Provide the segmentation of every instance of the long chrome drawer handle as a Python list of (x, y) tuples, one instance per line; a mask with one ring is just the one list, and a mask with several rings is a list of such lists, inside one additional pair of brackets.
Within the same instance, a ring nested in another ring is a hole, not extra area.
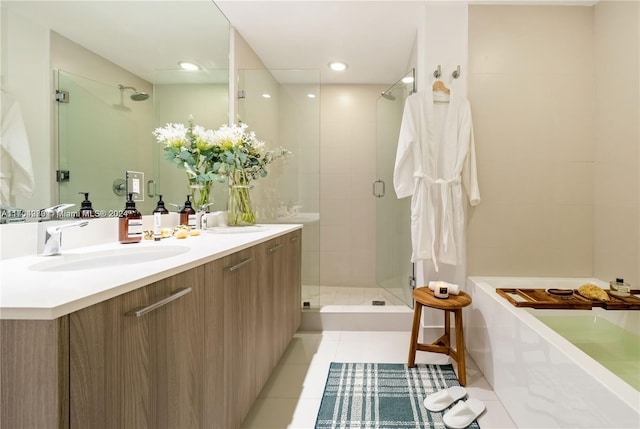
[(126, 316), (130, 316), (141, 317), (148, 313), (153, 311), (169, 303), (178, 299), (183, 296), (188, 294), (192, 292), (192, 287), (188, 287), (179, 290), (167, 297), (157, 302), (145, 307), (126, 313)]
[(273, 247), (268, 249), (269, 252), (273, 252), (281, 248), (282, 246), (283, 248), (283, 244), (279, 244)]
[(249, 263), (253, 260), (253, 258), (249, 258), (233, 266), (225, 268), (225, 269), (223, 270), (232, 272), (236, 270)]

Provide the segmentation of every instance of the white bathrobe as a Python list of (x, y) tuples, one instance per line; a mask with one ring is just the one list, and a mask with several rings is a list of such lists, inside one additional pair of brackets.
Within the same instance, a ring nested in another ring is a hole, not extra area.
[(1, 90), (1, 110), (2, 116), (0, 122), (0, 205), (12, 205), (16, 196), (27, 198), (31, 197), (34, 189), (34, 174), (29, 143), (19, 104), (7, 93)]
[(412, 196), (411, 208), (412, 262), (431, 259), (437, 272), (439, 263), (454, 265), (465, 262), (465, 227), (462, 184), (472, 206), (479, 204), (480, 196), (477, 179), (475, 152), (470, 105), (466, 98), (459, 96), (452, 90), (447, 102), (435, 102), (434, 97), (438, 100), (443, 98), (441, 94), (429, 90), (416, 93), (408, 97), (405, 103), (399, 138), (394, 171), (394, 187), (398, 198)]

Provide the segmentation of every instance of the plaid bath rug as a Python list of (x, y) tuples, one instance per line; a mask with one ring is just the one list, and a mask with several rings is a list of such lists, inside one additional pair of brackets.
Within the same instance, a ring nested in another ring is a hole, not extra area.
[[(315, 429), (415, 429), (427, 428), (445, 429), (442, 417), (447, 410), (440, 412), (429, 412), (422, 403), (427, 395), (451, 386), (459, 386), (452, 364), (442, 365), (418, 364), (413, 368), (408, 368), (406, 364), (362, 363), (333, 363), (330, 367), (324, 393), (316, 422)], [(469, 428), (479, 429), (479, 425), (475, 421)]]

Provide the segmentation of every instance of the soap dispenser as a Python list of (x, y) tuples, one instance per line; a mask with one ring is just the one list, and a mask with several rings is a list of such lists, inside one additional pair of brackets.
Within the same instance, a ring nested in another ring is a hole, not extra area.
[(133, 194), (129, 193), (125, 208), (119, 218), (119, 239), (120, 243), (136, 243), (141, 241), (143, 232), (142, 225), (142, 215), (136, 208), (135, 202), (132, 200)]
[(192, 206), (190, 199), (190, 195), (187, 195), (187, 199), (183, 207), (180, 212), (180, 224), (188, 226), (194, 229), (196, 228), (196, 213)]
[(95, 211), (93, 210), (91, 201), (87, 199), (89, 194), (88, 192), (79, 192), (79, 194), (84, 195), (85, 200), (81, 202), (81, 207), (78, 213), (78, 218), (93, 218), (97, 217)]
[(169, 214), (169, 212), (167, 208), (166, 210), (165, 203), (162, 198), (162, 195), (159, 195), (159, 200), (158, 200), (156, 208), (153, 211), (153, 213)]

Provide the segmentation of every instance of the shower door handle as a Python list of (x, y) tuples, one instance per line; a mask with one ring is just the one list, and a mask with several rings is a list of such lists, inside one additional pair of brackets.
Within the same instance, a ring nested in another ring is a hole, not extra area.
[[(381, 198), (385, 196), (385, 191), (386, 185), (385, 187), (385, 182), (379, 179), (378, 179), (373, 182), (373, 195), (377, 198)], [(381, 185), (381, 192), (378, 192), (379, 185)]]

